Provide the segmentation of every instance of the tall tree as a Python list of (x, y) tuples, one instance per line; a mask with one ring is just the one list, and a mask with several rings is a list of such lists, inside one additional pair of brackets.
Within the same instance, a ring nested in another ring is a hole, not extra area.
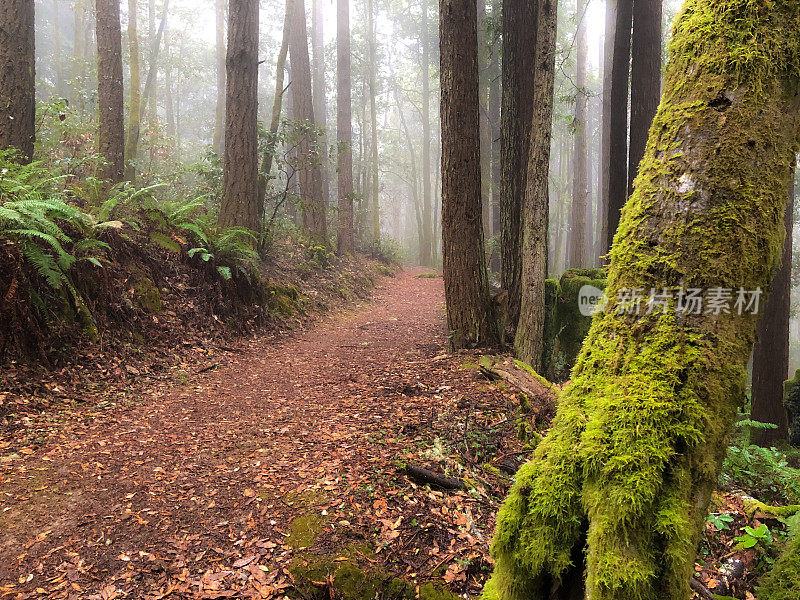
[(519, 319), (522, 299), (521, 277), (522, 265), (522, 229), (521, 222), (526, 184), (533, 106), (535, 60), (534, 51), (537, 39), (537, 21), (538, 3), (521, 0), (502, 0), (502, 106), (501, 123), (502, 131), (501, 152), (502, 156), (501, 191), (501, 217), (502, 287), (508, 292), (507, 311), (507, 324), (515, 329)]
[(226, 9), (225, 0), (216, 0), (215, 5), (216, 29), (216, 43), (215, 47), (216, 65), (216, 91), (217, 89), (214, 132), (212, 144), (214, 151), (221, 157), (223, 153), (223, 145), (225, 138), (224, 129), (226, 121), (226, 59), (225, 36), (225, 15)]
[(294, 119), (304, 124), (298, 134), (297, 153), (299, 181), (303, 214), (303, 228), (306, 235), (317, 244), (327, 245), (326, 205), (323, 193), (321, 170), (316, 146), (317, 138), (315, 127), (312, 93), (312, 86), (305, 10), (303, 0), (293, 0), (293, 15), (289, 45), (292, 80), (292, 95)]
[(519, 321), (516, 332), (515, 347), (518, 358), (537, 369), (541, 366), (544, 338), (545, 306), (545, 285), (548, 263), (549, 197), (548, 183), (554, 99), (555, 62), (557, 23), (557, 0), (540, 0), (538, 7), (535, 55), (533, 105), (531, 139), (528, 152), (521, 227), (522, 253), (520, 278), (521, 300)]
[[(502, 231), (501, 208), (501, 183), (502, 173), (501, 150), (502, 143), (501, 122), (501, 73), (499, 31), (500, 0), (492, 0), (492, 20), (493, 26), (490, 31), (493, 35), (489, 38), (490, 54), (490, 60), (488, 70), (489, 89), (488, 114), (490, 132), (491, 154), (491, 183), (490, 187), (492, 207), (492, 234), (498, 237)], [(494, 272), (501, 272), (501, 256), (499, 246), (492, 257), (491, 267)]]
[(313, 98), (315, 121), (322, 133), (319, 142), (320, 148), (321, 170), (324, 200), (327, 205), (330, 201), (330, 185), (328, 169), (327, 111), (327, 92), (325, 70), (324, 27), (323, 0), (312, 0), (312, 45), (313, 67), (312, 75), (313, 91)]
[(337, 106), (338, 214), (337, 249), (340, 254), (351, 253), (355, 251), (354, 232), (353, 202), (352, 125), (352, 93), (349, 9), (349, 0), (337, 0)]
[(785, 216), (785, 226), (786, 234), (781, 262), (775, 274), (767, 301), (761, 309), (753, 358), (751, 401), (751, 418), (760, 422), (775, 424), (776, 428), (755, 430), (753, 434), (753, 443), (765, 446), (775, 445), (776, 441), (788, 439), (788, 418), (783, 401), (783, 383), (789, 375), (789, 327), (791, 303), (791, 287), (793, 244), (794, 180), (789, 189), (789, 201)]
[(577, 0), (577, 24), (576, 43), (577, 47), (575, 113), (574, 123), (573, 192), (570, 223), (569, 267), (580, 268), (588, 266), (586, 233), (587, 233), (588, 196), (587, 125), (587, 67), (588, 45), (585, 15), (588, 0)]
[(375, 5), (374, 0), (367, 0), (368, 54), (368, 81), (370, 94), (371, 148), (371, 162), (370, 169), (371, 173), (372, 225), (372, 238), (375, 243), (379, 242), (381, 233), (380, 226), (379, 181), (378, 141), (376, 100), (377, 92), (376, 74), (377, 70), (377, 47), (375, 16)]
[(480, 135), (480, 150), (482, 195), (482, 218), (485, 241), (492, 236), (491, 178), (491, 131), (489, 119), (489, 74), (490, 62), (487, 32), (486, 0), (478, 0), (478, 49), (479, 83)]
[(457, 349), (473, 344), (492, 345), (500, 340), (489, 294), (481, 220), (481, 191), (478, 86), (477, 0), (445, 0), (440, 3), (440, 51), (442, 146), (442, 217), (444, 279), (447, 308), (447, 322), (451, 346)]
[(630, 94), (631, 94), (628, 181), (628, 195), (632, 194), (634, 181), (637, 174), (640, 161), (644, 155), (650, 127), (657, 110), (660, 98), (662, 66), (662, 0), (635, 0), (633, 6), (632, 50)]
[(28, 162), (33, 157), (35, 134), (35, 25), (34, 0), (0, 0), (0, 81), (0, 149), (14, 148), (20, 151), (22, 160)]
[(99, 116), (98, 139), (98, 152), (106, 161), (102, 176), (107, 182), (116, 183), (122, 181), (124, 173), (124, 102), (121, 29), (120, 22), (119, 0), (96, 0), (96, 30), (98, 61), (98, 112)]
[[(156, 11), (155, 0), (148, 0), (148, 45), (149, 49), (148, 64), (148, 69), (156, 74), (157, 57), (159, 46), (156, 40)], [(151, 127), (156, 127), (158, 122), (158, 86), (154, 84), (150, 87), (146, 102), (148, 110), (148, 121)]]
[(262, 158), (259, 186), (259, 210), (263, 211), (266, 204), (266, 192), (274, 158), (285, 90), (284, 85), (284, 79), (293, 11), (292, 0), (286, 0), (282, 39), (277, 59), (275, 89), (267, 142)]
[(172, 61), (173, 59), (170, 44), (171, 40), (165, 25), (164, 38), (165, 68), (164, 67), (165, 83), (165, 103), (166, 133), (168, 138), (172, 139), (176, 136), (175, 119), (174, 99), (173, 92)]
[(631, 50), (632, 8), (633, 0), (607, 0), (607, 27), (605, 44), (603, 140), (604, 148), (603, 175), (603, 209), (604, 241), (603, 254), (610, 248), (619, 223), (621, 209), (627, 200), (628, 182), (627, 174), (628, 158), (628, 110)]
[(227, 47), (226, 100), (226, 114), (223, 171), (223, 197), (219, 215), (219, 225), (224, 226), (243, 226), (259, 232), (262, 215), (258, 211), (258, 140), (257, 136), (258, 78), (259, 0), (230, 0)]
[(431, 177), (431, 151), (430, 82), (430, 38), (428, 13), (429, 9), (429, 0), (421, 0), (421, 7), (422, 13), (420, 35), (421, 55), (422, 99), (422, 180), (423, 190), (422, 197), (423, 201), (422, 216), (423, 233), (419, 259), (421, 264), (427, 266), (432, 265), (434, 240), (432, 220)]
[[(656, 117), (634, 195), (625, 208), (610, 259), (606, 307), (595, 319), (568, 386), (560, 395), (557, 416), (547, 437), (537, 448), (532, 461), (520, 469), (509, 496), (499, 513), (492, 551), (496, 566), (483, 598), (509, 600), (593, 598), (608, 600), (682, 600), (689, 597), (696, 553), (731, 432), (744, 396), (748, 360), (753, 346), (757, 316), (745, 305), (754, 298), (745, 292), (745, 304), (728, 312), (681, 310), (681, 289), (714, 287), (750, 290), (766, 287), (781, 253), (786, 196), (800, 136), (800, 114), (797, 110), (800, 4), (793, 0), (693, 0), (674, 29), (663, 99)], [(667, 310), (637, 310), (624, 291), (638, 288), (667, 290)], [(752, 45), (753, 39), (770, 39), (766, 46)]]
[(125, 149), (126, 160), (124, 178), (129, 181), (133, 181), (135, 176), (135, 164), (137, 157), (141, 122), (140, 118), (141, 108), (141, 89), (138, 32), (137, 28), (138, 20), (138, 0), (128, 0), (128, 31), (130, 79), (129, 124)]
[(54, 45), (54, 63), (56, 74), (56, 80), (55, 89), (56, 95), (62, 98), (66, 96), (66, 90), (63, 63), (61, 36), (60, 21), (60, 4), (59, 0), (53, 0), (53, 23)]

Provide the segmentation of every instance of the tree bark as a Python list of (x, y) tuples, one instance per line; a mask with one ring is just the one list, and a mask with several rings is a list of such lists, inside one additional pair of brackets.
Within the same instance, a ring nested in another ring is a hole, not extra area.
[[(501, 51), (496, 33), (495, 39), (490, 40), (491, 48), (491, 53), (488, 78), (489, 78), (489, 89), (488, 114), (490, 130), (491, 156), (491, 182), (490, 186), (492, 207), (492, 232), (498, 242), (491, 263), (491, 270), (500, 274), (502, 268), (501, 255), (499, 243), (502, 230), (501, 207), (501, 185), (502, 173), (501, 150), (502, 141), (501, 122)], [(492, 7), (492, 18), (496, 23), (500, 12), (500, 0), (493, 0)]]
[(751, 418), (756, 421), (775, 424), (777, 429), (754, 430), (752, 443), (767, 447), (774, 445), (777, 441), (789, 439), (788, 418), (783, 401), (783, 383), (789, 376), (789, 327), (791, 303), (791, 285), (793, 246), (794, 181), (791, 182), (789, 193), (789, 201), (785, 216), (785, 225), (786, 235), (781, 262), (773, 278), (769, 297), (761, 312), (758, 327), (753, 359), (751, 405)]
[(96, 30), (98, 61), (98, 112), (99, 116), (98, 139), (98, 153), (107, 161), (102, 171), (102, 178), (114, 184), (122, 182), (124, 173), (124, 98), (122, 64), (122, 48), (119, 12), (119, 0), (96, 0)]
[(353, 185), (352, 133), (351, 64), (349, 10), (349, 0), (337, 0), (337, 125), (338, 219), (337, 248), (340, 255), (355, 252), (353, 205), (354, 194)]
[(529, 154), (533, 104), (530, 100), (534, 96), (535, 51), (537, 40), (538, 3), (521, 0), (503, 0), (502, 17), (502, 102), (501, 126), (502, 130), (501, 150), (502, 158), (501, 189), (501, 221), (502, 287), (509, 292), (506, 322), (513, 330), (519, 322), (522, 299), (521, 275), (522, 271), (522, 217), (527, 175), (527, 163)]
[(376, 98), (377, 94), (376, 74), (377, 68), (376, 47), (377, 43), (375, 25), (375, 6), (373, 0), (367, 0), (368, 54), (368, 75), (371, 131), (371, 190), (372, 208), (371, 212), (372, 218), (372, 239), (377, 244), (380, 240), (380, 219), (378, 145), (377, 120)]
[(627, 177), (628, 153), (628, 110), (631, 50), (632, 4), (634, 0), (608, 0), (607, 21), (614, 24), (612, 31), (607, 29), (605, 54), (604, 107), (604, 146), (605, 159), (604, 164), (604, 241), (603, 254), (607, 253), (611, 246), (619, 223), (621, 210), (627, 199), (628, 182)]
[[(754, 341), (757, 316), (744, 305), (726, 312), (679, 310), (680, 291), (692, 288), (746, 290), (765, 288), (781, 255), (788, 188), (800, 136), (797, 59), (799, 50), (800, 4), (792, 0), (692, 0), (674, 30), (663, 98), (657, 113), (633, 197), (626, 205), (610, 259), (607, 306), (595, 319), (568, 386), (559, 399), (558, 414), (546, 439), (539, 445), (531, 462), (522, 468), (500, 512), (493, 545), (495, 571), (483, 594), (488, 600), (591, 598), (595, 600), (685, 600), (712, 492), (745, 389), (747, 365)], [(637, 310), (626, 291), (653, 288), (672, 296), (665, 309)], [(586, 590), (577, 592), (571, 584), (585, 581)], [(753, 45), (752, 39), (769, 40), (765, 45)]]
[(330, 181), (328, 169), (327, 105), (327, 91), (325, 73), (323, 0), (312, 0), (312, 25), (313, 81), (313, 98), (315, 122), (322, 131), (319, 141), (320, 148), (321, 170), (324, 202), (328, 205), (330, 201)]
[(488, 103), (489, 97), (489, 49), (487, 41), (487, 29), (486, 0), (478, 0), (478, 50), (479, 84), (480, 136), (481, 187), (482, 207), (482, 220), (485, 240), (488, 241), (492, 234), (491, 179), (491, 134)]
[(573, 268), (586, 267), (587, 247), (586, 237), (588, 206), (587, 119), (586, 69), (588, 46), (585, 11), (587, 6), (586, 0), (577, 0), (577, 16), (579, 20), (576, 35), (577, 56), (576, 65), (576, 97), (574, 127), (574, 144), (572, 209), (570, 219), (570, 237), (569, 266)]
[(170, 38), (165, 24), (164, 38), (165, 66), (164, 72), (165, 76), (165, 106), (166, 128), (166, 135), (172, 141), (176, 135), (174, 102), (172, 72), (172, 58), (170, 46)]
[(267, 188), (274, 158), (285, 90), (284, 85), (284, 79), (293, 11), (292, 0), (286, 0), (282, 39), (277, 59), (275, 91), (266, 147), (263, 153), (262, 158), (259, 181), (259, 209), (262, 215), (265, 208)]
[(442, 127), (442, 218), (444, 279), (447, 309), (447, 321), (451, 347), (456, 349), (475, 344), (494, 345), (500, 340), (489, 296), (481, 220), (480, 143), (479, 136), (477, 18), (476, 0), (441, 0), (440, 5), (441, 115)]
[(20, 157), (23, 162), (28, 162), (33, 158), (35, 134), (35, 12), (33, 0), (0, 0), (0, 91), (0, 149), (14, 148), (20, 151)]
[(544, 297), (548, 262), (549, 199), (548, 183), (553, 115), (557, 21), (557, 0), (541, 0), (538, 6), (537, 28), (535, 52), (533, 110), (524, 194), (521, 228), (522, 253), (520, 279), (521, 300), (519, 321), (516, 332), (515, 347), (518, 358), (536, 369), (540, 369), (542, 360), (545, 316)]
[(261, 216), (258, 209), (258, 141), (257, 137), (259, 6), (258, 0), (231, 0), (229, 8), (226, 72), (226, 113), (223, 169), (223, 198), (219, 216), (219, 223), (221, 227), (238, 226), (260, 231)]
[(303, 0), (293, 0), (293, 15), (289, 46), (292, 78), (292, 94), (294, 119), (301, 122), (301, 128), (308, 128), (299, 132), (297, 147), (298, 172), (303, 216), (303, 228), (306, 235), (316, 244), (327, 245), (326, 206), (324, 199), (320, 163), (317, 150), (312, 92), (311, 70), (308, 49), (308, 39), (304, 4)]
[(148, 46), (149, 50), (148, 65), (148, 70), (156, 75), (156, 81), (150, 88), (147, 96), (146, 103), (148, 110), (148, 122), (151, 127), (155, 128), (158, 124), (158, 98), (157, 73), (158, 53), (160, 44), (157, 43), (156, 14), (155, 0), (148, 0)]
[(432, 223), (433, 219), (431, 193), (431, 134), (430, 111), (430, 41), (428, 27), (428, 20), (429, 0), (421, 0), (422, 14), (420, 38), (421, 52), (422, 100), (422, 162), (423, 208), (422, 212), (423, 232), (423, 242), (420, 248), (419, 261), (421, 265), (433, 266), (433, 244), (435, 243)]
[(212, 143), (214, 151), (222, 158), (225, 136), (224, 129), (226, 121), (226, 59), (225, 36), (225, 0), (216, 0), (215, 6), (216, 26), (216, 45), (215, 49), (217, 90), (214, 134)]
[(662, 67), (662, 0), (635, 0), (633, 6), (630, 129), (628, 180), (628, 195), (633, 194), (633, 187), (640, 161), (644, 155), (650, 127), (657, 110), (660, 99)]
[(125, 152), (126, 159), (124, 176), (125, 180), (133, 182), (135, 178), (135, 162), (137, 158), (139, 137), (140, 133), (141, 93), (140, 68), (138, 33), (138, 0), (128, 0), (128, 31), (130, 74), (129, 121)]

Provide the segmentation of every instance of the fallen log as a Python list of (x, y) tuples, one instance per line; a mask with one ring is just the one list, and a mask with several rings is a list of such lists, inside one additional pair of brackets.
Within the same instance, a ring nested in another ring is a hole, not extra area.
[(525, 370), (513, 365), (508, 365), (487, 361), (481, 361), (479, 368), (481, 374), (491, 381), (504, 381), (526, 395), (529, 401), (536, 402), (553, 407), (556, 399), (555, 386), (549, 387)]
[(465, 484), (461, 479), (448, 477), (437, 474), (427, 469), (409, 464), (405, 466), (405, 472), (409, 478), (418, 483), (425, 484), (448, 490), (462, 490), (466, 488)]

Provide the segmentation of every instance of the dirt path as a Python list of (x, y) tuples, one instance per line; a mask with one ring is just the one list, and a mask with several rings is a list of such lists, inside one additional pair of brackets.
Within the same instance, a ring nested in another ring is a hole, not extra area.
[[(477, 585), (494, 507), (486, 492), (445, 495), (412, 485), (396, 469), (401, 459), (449, 453), (440, 440), (469, 445), (486, 444), (468, 431), (498, 418), (496, 409), (508, 400), (461, 367), (464, 359), (444, 356), (442, 279), (416, 278), (413, 269), (383, 282), (371, 302), (327, 319), (310, 330), (275, 344), (255, 338), (216, 369), (179, 385), (155, 388), (134, 408), (90, 409), (62, 425), (59, 436), (36, 450), (3, 458), (0, 504), (0, 597), (153, 598), (274, 597), (292, 584), (283, 568), (307, 546), (335, 549), (353, 541), (391, 550), (378, 558), (396, 571), (422, 575), (462, 556), (479, 565), (470, 573), (469, 561), (448, 578), (465, 589)], [(402, 541), (413, 534), (414, 544)]]

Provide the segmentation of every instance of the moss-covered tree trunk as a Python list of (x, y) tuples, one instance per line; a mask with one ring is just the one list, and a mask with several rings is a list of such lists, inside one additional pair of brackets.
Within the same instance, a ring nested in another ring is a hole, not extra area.
[[(742, 399), (757, 316), (746, 306), (736, 306), (738, 291), (766, 288), (782, 249), (787, 188), (799, 143), (798, 78), (800, 74), (800, 4), (794, 0), (688, 0), (674, 31), (664, 93), (632, 197), (626, 206), (612, 249), (605, 311), (596, 317), (550, 432), (521, 472), (499, 515), (493, 547), (496, 569), (483, 595), (488, 599), (586, 598), (593, 600), (686, 600), (699, 537), (736, 413)], [(694, 288), (731, 290), (730, 312), (678, 310), (679, 291)], [(672, 296), (665, 309), (660, 304), (648, 314), (646, 300), (638, 314), (623, 303), (628, 289), (648, 296), (652, 288)]]
[(101, 170), (101, 177), (112, 183), (118, 183), (123, 180), (124, 168), (124, 99), (121, 31), (119, 13), (119, 0), (96, 0), (96, 27), (98, 74), (98, 136), (97, 143), (98, 152), (106, 161)]

